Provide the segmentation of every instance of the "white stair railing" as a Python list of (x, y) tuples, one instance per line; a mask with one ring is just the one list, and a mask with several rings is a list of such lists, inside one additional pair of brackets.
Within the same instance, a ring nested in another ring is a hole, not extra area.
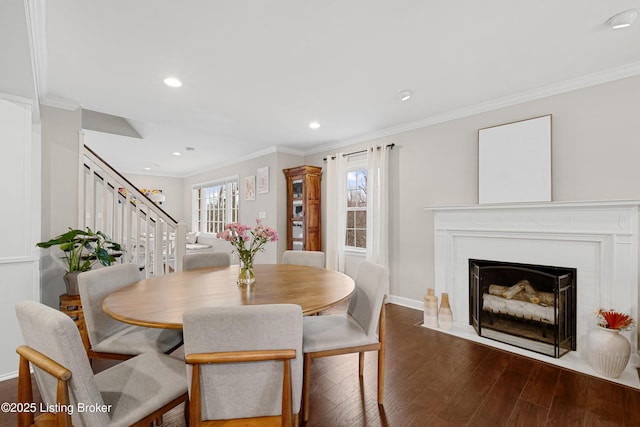
[(89, 148), (82, 144), (83, 150), (82, 174), (79, 198), (81, 228), (89, 227), (96, 231), (102, 231), (114, 241), (120, 243), (124, 251), (123, 262), (136, 262), (146, 278), (182, 270), (182, 259), (186, 251), (186, 224), (175, 220), (96, 154)]

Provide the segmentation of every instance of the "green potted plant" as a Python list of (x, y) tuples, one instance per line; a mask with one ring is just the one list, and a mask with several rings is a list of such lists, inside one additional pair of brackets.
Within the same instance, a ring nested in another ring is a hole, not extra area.
[(103, 233), (99, 231), (94, 232), (88, 226), (86, 230), (72, 229), (70, 226), (69, 231), (53, 238), (48, 241), (37, 243), (37, 246), (41, 248), (49, 248), (53, 246), (59, 246), (64, 255), (63, 259), (67, 270), (64, 277), (68, 295), (78, 295), (77, 275), (82, 272), (89, 271), (96, 262), (106, 266), (111, 265), (121, 253), (121, 244), (112, 241)]

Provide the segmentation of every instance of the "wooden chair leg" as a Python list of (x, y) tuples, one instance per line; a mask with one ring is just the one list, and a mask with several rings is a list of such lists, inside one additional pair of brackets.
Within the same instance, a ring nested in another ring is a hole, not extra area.
[(378, 393), (377, 400), (379, 405), (383, 404), (384, 380), (384, 346), (378, 351)]
[[(33, 400), (32, 388), (30, 370), (30, 364), (33, 364), (52, 376), (57, 379), (56, 388), (56, 397), (55, 404), (62, 408), (67, 407), (70, 401), (69, 397), (68, 382), (72, 375), (70, 371), (45, 355), (36, 351), (30, 347), (24, 345), (17, 348), (16, 351), (20, 356), (17, 399), (19, 403), (32, 404)], [(71, 427), (71, 414), (64, 411), (60, 411), (55, 413), (47, 412), (38, 417), (40, 422), (34, 419), (33, 413), (30, 411), (18, 412), (18, 426), (23, 427), (34, 425), (47, 425), (63, 427)]]
[(292, 388), (291, 379), (290, 360), (283, 360), (284, 365), (283, 380), (282, 391), (283, 389), (282, 404), (281, 417), (281, 421), (283, 426), (292, 427), (293, 422), (292, 403)]
[(188, 410), (189, 412), (189, 427), (201, 427), (201, 415), (202, 415), (200, 383), (200, 366), (196, 363), (192, 368), (192, 380), (191, 387), (190, 400), (187, 402), (190, 406)]
[(379, 321), (379, 332), (380, 348), (378, 352), (378, 404), (381, 405), (383, 404), (384, 381), (384, 369), (385, 351), (386, 329), (386, 311), (385, 302), (384, 301), (381, 309)]
[(303, 371), (303, 390), (302, 394), (303, 406), (302, 412), (303, 418), (303, 422), (308, 421), (309, 415), (309, 399), (310, 377), (310, 372), (311, 358), (310, 354), (304, 354)]
[(359, 352), (359, 376), (362, 377), (363, 377), (364, 369), (364, 352)]
[(184, 402), (184, 419), (187, 426), (189, 426), (189, 422), (190, 418), (189, 417), (189, 413), (190, 401), (188, 400)]
[[(25, 357), (20, 356), (19, 363), (18, 392), (17, 399), (18, 403), (23, 403), (28, 404), (33, 402), (33, 395), (29, 362)], [(18, 412), (17, 419), (18, 417), (18, 426), (31, 426), (34, 422), (34, 416), (32, 412), (28, 411), (21, 412)]]

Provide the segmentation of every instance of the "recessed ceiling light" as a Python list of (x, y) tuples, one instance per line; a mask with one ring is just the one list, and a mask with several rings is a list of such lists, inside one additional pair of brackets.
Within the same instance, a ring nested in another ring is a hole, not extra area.
[(164, 83), (168, 86), (172, 87), (177, 88), (182, 86), (182, 82), (178, 79), (174, 77), (168, 77), (164, 79)]
[(405, 102), (410, 100), (412, 96), (412, 92), (408, 90), (405, 90), (398, 93), (398, 97), (401, 101)]
[(638, 17), (639, 13), (637, 9), (633, 9), (618, 13), (607, 21), (607, 25), (613, 29), (618, 29), (627, 28), (631, 26), (635, 21)]
[(146, 171), (153, 169), (150, 167), (145, 167), (144, 170), (148, 170)]
[(309, 128), (314, 129), (318, 129), (320, 126), (319, 122), (315, 121), (313, 121), (309, 123)]
[(173, 152), (172, 154), (175, 156), (181, 156), (181, 153), (179, 152)]

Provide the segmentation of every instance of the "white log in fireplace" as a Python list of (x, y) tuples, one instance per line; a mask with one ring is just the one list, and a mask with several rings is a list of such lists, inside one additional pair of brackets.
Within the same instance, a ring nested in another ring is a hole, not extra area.
[[(639, 215), (640, 201), (605, 201), (601, 202), (564, 202), (430, 207), (434, 217), (435, 263), (435, 295), (447, 292), (454, 316), (454, 328), (445, 332), (591, 375), (600, 376), (588, 364), (586, 352), (588, 330), (596, 326), (594, 312), (597, 308), (611, 308), (628, 313), (638, 321), (639, 293)], [(577, 294), (576, 311), (577, 349), (557, 359), (479, 336), (469, 324), (469, 259), (575, 268), (577, 273)], [(639, 333), (637, 328), (624, 333), (631, 343), (632, 353), (628, 367), (620, 378), (611, 380), (640, 389), (640, 383), (636, 369), (640, 363), (638, 348)]]

